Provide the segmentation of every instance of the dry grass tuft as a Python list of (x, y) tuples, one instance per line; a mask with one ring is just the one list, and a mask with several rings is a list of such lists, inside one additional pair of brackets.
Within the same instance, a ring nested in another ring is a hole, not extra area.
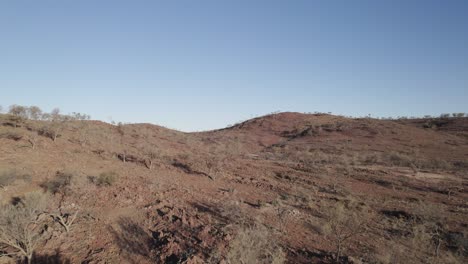
[(256, 226), (240, 228), (234, 240), (231, 241), (228, 252), (226, 257), (227, 263), (234, 264), (234, 263), (249, 264), (259, 264), (263, 263), (274, 264), (280, 264), (285, 262), (285, 254), (279, 245), (271, 238), (267, 228), (261, 225), (254, 225)]

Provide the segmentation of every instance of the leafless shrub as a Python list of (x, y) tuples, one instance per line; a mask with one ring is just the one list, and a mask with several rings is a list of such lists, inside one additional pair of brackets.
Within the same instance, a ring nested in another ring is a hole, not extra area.
[(38, 143), (39, 139), (39, 137), (37, 133), (33, 132), (34, 133), (29, 134), (27, 138), (28, 141), (31, 145), (31, 147), (33, 150), (37, 148), (36, 147)]
[(54, 221), (58, 223), (64, 228), (67, 233), (70, 231), (72, 225), (76, 219), (78, 215), (79, 211), (77, 209), (74, 213), (66, 212), (66, 213), (61, 209), (56, 213), (52, 213), (48, 214), (53, 218)]
[[(457, 248), (461, 245), (452, 245), (449, 243), (455, 243), (448, 239), (448, 232), (446, 224), (446, 212), (438, 205), (426, 202), (418, 202), (413, 208), (411, 216), (406, 219), (399, 219), (393, 222), (393, 229), (400, 231), (402, 235), (399, 240), (390, 241), (388, 246), (392, 249), (389, 255), (392, 259), (391, 263), (412, 263), (416, 262), (433, 263), (463, 263), (462, 258), (455, 253), (450, 251), (449, 248)], [(398, 251), (392, 250), (398, 244)]]
[(245, 213), (240, 205), (241, 201), (233, 201), (225, 204), (222, 208), (220, 213), (223, 217), (227, 219), (230, 224), (241, 226), (251, 225), (253, 223), (253, 219), (249, 217), (249, 215)]
[(273, 202), (276, 214), (278, 218), (279, 229), (282, 233), (283, 232), (286, 226), (286, 225), (290, 211), (287, 206), (284, 202), (283, 199), (279, 198), (274, 201)]
[(392, 240), (387, 243), (384, 248), (376, 248), (372, 254), (368, 257), (371, 264), (372, 263), (386, 264), (401, 263), (412, 263), (415, 261), (411, 257), (411, 255), (406, 252), (406, 248), (402, 244), (397, 241)]
[(41, 240), (44, 228), (43, 213), (46, 207), (46, 198), (44, 194), (38, 192), (34, 192), (28, 194), (15, 205), (5, 205), (0, 212), (0, 245), (6, 253), (8, 255), (16, 256), (19, 258), (25, 259), (27, 263), (31, 263), (34, 251)]
[(344, 175), (340, 175), (340, 174), (335, 172), (334, 174), (328, 175), (328, 180), (331, 188), (334, 193), (338, 193), (344, 189), (343, 179)]
[(78, 134), (75, 140), (83, 147), (84, 146), (89, 142), (89, 125), (86, 121), (82, 120), (78, 122), (78, 126), (76, 129), (77, 134)]
[(63, 210), (62, 205), (64, 198), (70, 193), (72, 184), (72, 180), (74, 179), (74, 174), (67, 172), (62, 172), (58, 171), (53, 179), (44, 182), (41, 186), (46, 190), (53, 194), (57, 194), (61, 195), (61, 200), (59, 204), (59, 209), (55, 212), (49, 213), (53, 220), (61, 225), (65, 230), (68, 233), (78, 214), (78, 210)]
[(224, 162), (220, 157), (212, 156), (210, 156), (203, 160), (207, 171), (207, 175), (213, 180), (222, 173), (222, 169)]
[(344, 250), (349, 246), (353, 238), (367, 231), (369, 222), (372, 218), (372, 214), (370, 213), (368, 208), (359, 208), (354, 202), (350, 202), (347, 206), (344, 202), (338, 202), (332, 206), (324, 206), (322, 212), (325, 218), (325, 222), (321, 227), (321, 232), (332, 241), (336, 249), (334, 257), (337, 262), (340, 259)]
[(259, 263), (278, 264), (284, 263), (286, 259), (285, 254), (279, 245), (271, 237), (267, 228), (261, 225), (257, 225), (250, 227), (244, 227), (239, 230), (235, 238), (231, 242), (229, 246), (229, 250), (226, 257), (227, 263), (232, 264), (236, 263), (247, 264), (255, 264)]
[(161, 155), (159, 151), (155, 150), (151, 149), (153, 150), (149, 150), (145, 151), (145, 157), (146, 155), (145, 164), (149, 170), (152, 170), (154, 165), (155, 160), (161, 156), (159, 155)]
[(419, 249), (431, 251), (434, 257), (437, 258), (440, 256), (440, 249), (442, 245), (443, 241), (444, 224), (445, 214), (442, 208), (433, 204), (421, 202), (414, 208), (415, 215), (420, 218), (420, 222), (414, 222), (413, 231), (412, 229), (413, 246)]

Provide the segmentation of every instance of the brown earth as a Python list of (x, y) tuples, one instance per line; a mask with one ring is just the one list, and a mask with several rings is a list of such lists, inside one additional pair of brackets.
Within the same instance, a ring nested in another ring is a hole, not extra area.
[[(225, 129), (195, 133), (184, 133), (149, 124), (112, 125), (97, 121), (68, 121), (60, 124), (60, 135), (55, 142), (40, 133), (42, 127), (51, 126), (50, 122), (26, 120), (14, 126), (8, 115), (0, 115), (0, 171), (18, 176), (14, 181), (0, 188), (0, 199), (3, 204), (34, 190), (44, 191), (43, 185), (64, 172), (74, 176), (68, 190), (49, 195), (50, 207), (78, 211), (78, 217), (70, 232), (66, 233), (58, 227), (51, 227), (36, 251), (35, 263), (151, 263), (223, 263), (240, 228), (257, 224), (266, 225), (271, 241), (276, 241), (286, 254), (287, 263), (332, 263), (336, 243), (320, 229), (327, 224), (326, 211), (342, 202), (348, 209), (361, 214), (358, 208), (365, 208), (366, 228), (348, 240), (340, 262), (359, 263), (425, 263), (466, 263), (468, 244), (468, 118), (390, 120), (356, 119), (320, 114), (281, 113), (252, 119)], [(435, 218), (440, 226), (440, 254), (435, 258), (432, 251), (413, 245), (417, 235), (413, 227), (430, 217)], [(97, 186), (96, 179), (100, 174), (112, 172), (119, 176), (111, 186)], [(15, 259), (0, 256), (0, 263), (14, 263)]]

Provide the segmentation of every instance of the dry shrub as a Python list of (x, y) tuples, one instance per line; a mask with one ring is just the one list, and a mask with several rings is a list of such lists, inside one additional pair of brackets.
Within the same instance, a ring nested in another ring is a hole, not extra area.
[(450, 241), (447, 239), (446, 212), (439, 206), (424, 202), (420, 202), (413, 207), (413, 216), (406, 221), (399, 219), (398, 223), (394, 223), (404, 235), (398, 240), (390, 241), (389, 247), (391, 250), (387, 252), (390, 262), (381, 262), (384, 263), (413, 263), (417, 262), (432, 263), (463, 263), (462, 258), (455, 253), (450, 251), (449, 248), (456, 248), (461, 251), (459, 245), (450, 245)]
[(43, 213), (46, 208), (46, 196), (42, 193), (34, 192), (28, 194), (14, 205), (9, 204), (0, 209), (0, 249), (8, 254), (25, 260), (29, 263), (31, 263), (34, 251), (38, 244), (42, 239), (43, 231), (45, 227), (44, 223), (42, 219)]
[(420, 221), (415, 221), (412, 229), (412, 245), (415, 250), (423, 252), (439, 259), (441, 247), (443, 243), (443, 235), (445, 232), (445, 224), (444, 226), (446, 216), (444, 210), (439, 206), (428, 203), (421, 202), (415, 207), (414, 212)]
[(397, 166), (407, 167), (411, 167), (415, 166), (414, 162), (414, 158), (404, 154), (396, 152), (391, 152), (389, 153), (384, 153), (383, 155), (383, 159), (392, 165)]
[(351, 201), (347, 204), (342, 202), (338, 202), (332, 206), (324, 206), (322, 212), (325, 218), (325, 222), (320, 229), (322, 234), (324, 234), (334, 245), (336, 249), (334, 258), (338, 261), (341, 257), (344, 250), (352, 243), (352, 239), (357, 236), (366, 232), (368, 228), (368, 224), (372, 220), (373, 215), (367, 207), (358, 206), (356, 202)]
[(17, 180), (23, 180), (28, 182), (31, 181), (31, 176), (27, 174), (19, 174), (14, 170), (3, 170), (5, 171), (0, 171), (0, 188), (3, 188), (13, 183)]
[(13, 183), (16, 179), (16, 175), (14, 173), (10, 172), (0, 172), (0, 188), (3, 188)]
[(236, 225), (242, 226), (246, 225), (250, 225), (254, 223), (254, 219), (251, 218), (242, 208), (239, 204), (243, 202), (239, 201), (231, 201), (233, 202), (228, 202), (224, 204), (220, 212), (221, 216), (222, 216), (230, 223)]
[(462, 169), (468, 169), (468, 160), (461, 160), (460, 161), (456, 161), (452, 164), (457, 168)]
[(361, 164), (368, 165), (372, 165), (382, 163), (382, 155), (381, 155), (377, 153), (365, 153), (367, 154), (362, 154), (358, 155), (358, 160)]
[(55, 121), (51, 121), (45, 126), (40, 129), (39, 129), (38, 133), (43, 136), (49, 138), (55, 142), (58, 138), (62, 136), (62, 132), (64, 128), (65, 124), (65, 120), (57, 120)]
[(395, 166), (408, 167), (416, 169), (433, 170), (447, 170), (452, 169), (453, 165), (448, 161), (436, 158), (427, 158), (415, 155), (413, 156), (401, 153), (395, 152), (390, 152), (388, 153), (383, 153), (380, 158), (381, 162), (385, 164)]
[(115, 172), (102, 172), (96, 179), (96, 184), (99, 186), (110, 186), (114, 184), (118, 179), (119, 175)]
[(420, 169), (431, 170), (449, 170), (453, 168), (452, 164), (447, 161), (441, 159), (437, 159), (433, 158), (434, 159), (428, 159), (424, 160), (422, 159), (418, 160), (415, 162), (415, 166)]
[(67, 233), (70, 232), (71, 227), (75, 221), (78, 215), (79, 210), (74, 210), (74, 212), (64, 212), (64, 210), (60, 208), (57, 212), (48, 214), (53, 218), (54, 221), (58, 223), (64, 228)]
[(227, 263), (234, 264), (234, 263), (249, 264), (258, 264), (265, 263), (272, 264), (280, 264), (285, 262), (286, 258), (285, 254), (282, 249), (270, 235), (267, 228), (261, 225), (256, 225), (251, 227), (244, 227), (239, 230), (235, 238), (231, 242), (229, 246), (229, 250), (226, 257)]
[(45, 182), (40, 186), (42, 187), (53, 194), (61, 193), (59, 194), (65, 195), (70, 191), (72, 180), (74, 176), (72, 173), (66, 172), (57, 172), (55, 178), (51, 180)]
[(14, 131), (7, 131), (5, 132), (0, 134), (0, 138), (3, 138), (15, 141), (17, 141), (21, 140), (24, 136), (24, 135), (18, 132)]
[(412, 227), (412, 232), (410, 238), (410, 251), (406, 253), (417, 256), (422, 260), (424, 260), (430, 263), (455, 263), (465, 263), (462, 261), (463, 257), (459, 256), (448, 250), (446, 250), (443, 246), (447, 242), (443, 240), (444, 236), (443, 237), (444, 231), (442, 226), (440, 223), (430, 222), (422, 222), (424, 223), (417, 224)]
[(6, 119), (4, 123), (2, 124), (5, 126), (10, 126), (15, 128), (19, 127), (24, 121), (24, 118), (20, 117), (22, 116), (17, 116), (8, 114), (7, 116), (6, 114)]
[(160, 151), (156, 149), (151, 149), (144, 152), (146, 157), (144, 161), (145, 164), (149, 170), (152, 170), (154, 166), (155, 160), (157, 160), (161, 155)]
[(369, 258), (369, 263), (390, 264), (399, 264), (414, 263), (415, 260), (411, 258), (405, 250), (405, 248), (402, 244), (395, 241), (391, 241), (383, 248), (377, 248), (373, 254)]

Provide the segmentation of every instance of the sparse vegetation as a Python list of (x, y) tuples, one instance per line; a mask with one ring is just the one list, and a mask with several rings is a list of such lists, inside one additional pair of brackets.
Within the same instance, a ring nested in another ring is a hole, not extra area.
[(36, 147), (38, 143), (39, 139), (39, 135), (37, 133), (33, 132), (29, 134), (27, 138), (28, 141), (31, 145), (31, 147), (33, 150), (37, 148)]
[[(36, 129), (39, 135), (47, 137), (51, 139), (55, 142), (57, 138), (61, 137), (66, 122), (71, 121), (82, 121), (91, 119), (89, 115), (74, 112), (69, 115), (64, 115), (60, 113), (60, 109), (56, 108), (51, 111), (51, 113), (44, 113), (39, 107), (35, 106), (29, 106), (31, 107), (16, 105), (12, 105), (9, 109), (8, 122), (3, 124), (9, 125), (16, 128), (28, 120), (40, 120), (48, 122), (41, 128)], [(33, 149), (35, 148), (37, 140), (31, 137), (27, 140), (31, 143)], [(80, 137), (81, 141), (84, 138)], [(85, 144), (82, 141), (81, 144)]]
[(5, 172), (0, 172), (0, 188), (3, 188), (13, 183), (16, 179), (16, 175), (13, 173), (9, 171)]
[[(144, 124), (114, 126), (99, 122), (87, 122), (88, 116), (74, 113), (65, 118), (58, 109), (50, 113), (43, 113), (27, 106), (25, 116), (18, 110), (13, 114), (0, 114), (0, 166), (15, 168), (0, 173), (0, 201), (5, 204), (11, 201), (11, 208), (24, 208), (23, 193), (39, 185), (51, 196), (36, 228), (40, 234), (35, 249), (48, 251), (59, 242), (69, 250), (62, 252), (75, 261), (84, 261), (71, 248), (90, 234), (97, 237), (110, 230), (119, 234), (117, 241), (105, 237), (98, 249), (91, 245), (89, 260), (117, 261), (128, 257), (142, 263), (154, 262), (233, 263), (329, 263), (333, 261), (341, 263), (464, 263), (468, 239), (463, 225), (466, 177), (464, 126), (467, 118), (452, 114), (448, 118), (430, 117), (397, 121), (377, 120), (371, 118), (355, 119), (324, 115), (300, 117), (277, 115), (246, 122), (230, 129), (189, 134)], [(2, 243), (0, 247), (0, 262), (11, 256), (26, 259), (28, 254)], [(61, 120), (59, 132), (39, 133), (54, 126), (54, 120)], [(121, 217), (132, 216), (132, 220), (119, 227)], [(30, 171), (35, 180), (23, 173)], [(43, 237), (47, 243), (40, 243)]]
[(452, 117), (460, 118), (465, 116), (465, 113), (452, 113)]
[(27, 107), (22, 106), (18, 105), (12, 105), (9, 107), (9, 111), (8, 113), (14, 116), (20, 117), (23, 118), (27, 118)]
[(3, 124), (9, 126), (16, 128), (20, 126), (24, 121), (24, 119), (20, 116), (12, 115), (8, 115), (7, 118), (6, 122)]
[(23, 259), (28, 263), (32, 263), (32, 258), (36, 248), (43, 237), (43, 231), (45, 228), (43, 220), (43, 214), (46, 207), (46, 197), (41, 193), (36, 192), (28, 194), (24, 197), (16, 204), (3, 206), (0, 212), (0, 248), (2, 247), (8, 255), (16, 256)]
[(328, 237), (335, 247), (335, 252), (334, 257), (335, 261), (339, 262), (344, 251), (352, 243), (352, 239), (361, 234), (367, 231), (370, 222), (372, 218), (368, 208), (362, 208), (353, 202), (346, 204), (338, 201), (334, 206), (326, 206), (321, 210), (325, 218), (325, 222), (321, 227), (321, 232), (327, 237)]
[(54, 109), (50, 115), (50, 120), (48, 124), (41, 129), (39, 131), (40, 134), (47, 137), (51, 139), (55, 142), (57, 138), (62, 136), (61, 134), (64, 127), (66, 121), (69, 121), (69, 117), (67, 116), (60, 115), (60, 111), (57, 107), (56, 109)]
[(0, 138), (3, 138), (15, 141), (19, 141), (19, 140), (23, 139), (24, 135), (23, 134), (16, 131), (7, 131), (0, 134)]
[(62, 172), (58, 171), (53, 179), (47, 181), (42, 184), (42, 187), (46, 190), (53, 194), (58, 194), (65, 195), (69, 192), (73, 177), (73, 174), (68, 172)]
[(415, 166), (414, 161), (414, 159), (404, 154), (395, 152), (391, 152), (389, 153), (385, 153), (382, 157), (386, 160), (392, 165), (396, 166), (411, 167)]
[(59, 212), (55, 213), (51, 213), (50, 215), (53, 219), (55, 221), (61, 225), (65, 230), (68, 234), (70, 231), (70, 230), (78, 215), (79, 211), (77, 210), (73, 213), (65, 213), (61, 211), (63, 210), (59, 210)]
[(241, 228), (234, 239), (230, 244), (226, 259), (229, 264), (239, 263), (244, 264), (255, 264), (259, 263), (272, 264), (281, 264), (285, 262), (285, 254), (281, 248), (276, 244), (274, 239), (272, 239), (267, 229), (263, 226), (259, 225)]
[(12, 184), (13, 183), (17, 180), (22, 180), (28, 182), (32, 181), (31, 180), (31, 176), (26, 174), (20, 174), (14, 170), (1, 170), (0, 173), (0, 189)]
[(42, 111), (39, 107), (35, 106), (30, 106), (32, 107), (28, 107), (26, 111), (27, 113), (28, 118), (29, 118), (33, 120), (38, 120), (42, 118)]
[(117, 173), (113, 172), (104, 172), (100, 174), (99, 175), (94, 182), (99, 186), (111, 186), (117, 181), (119, 176)]
[(152, 170), (154, 165), (154, 161), (158, 158), (160, 157), (160, 153), (158, 151), (154, 150), (147, 150), (145, 153), (146, 158), (145, 161), (145, 165), (149, 168), (147, 169)]
[(413, 155), (391, 151), (389, 152), (384, 152), (380, 154), (375, 153), (366, 155), (360, 157), (360, 161), (364, 164), (368, 165), (373, 164), (379, 164), (391, 166), (409, 167), (415, 170), (421, 169), (424, 170), (449, 170), (456, 166), (457, 162), (452, 163), (442, 159), (436, 158), (427, 158), (423, 157), (413, 154)]

